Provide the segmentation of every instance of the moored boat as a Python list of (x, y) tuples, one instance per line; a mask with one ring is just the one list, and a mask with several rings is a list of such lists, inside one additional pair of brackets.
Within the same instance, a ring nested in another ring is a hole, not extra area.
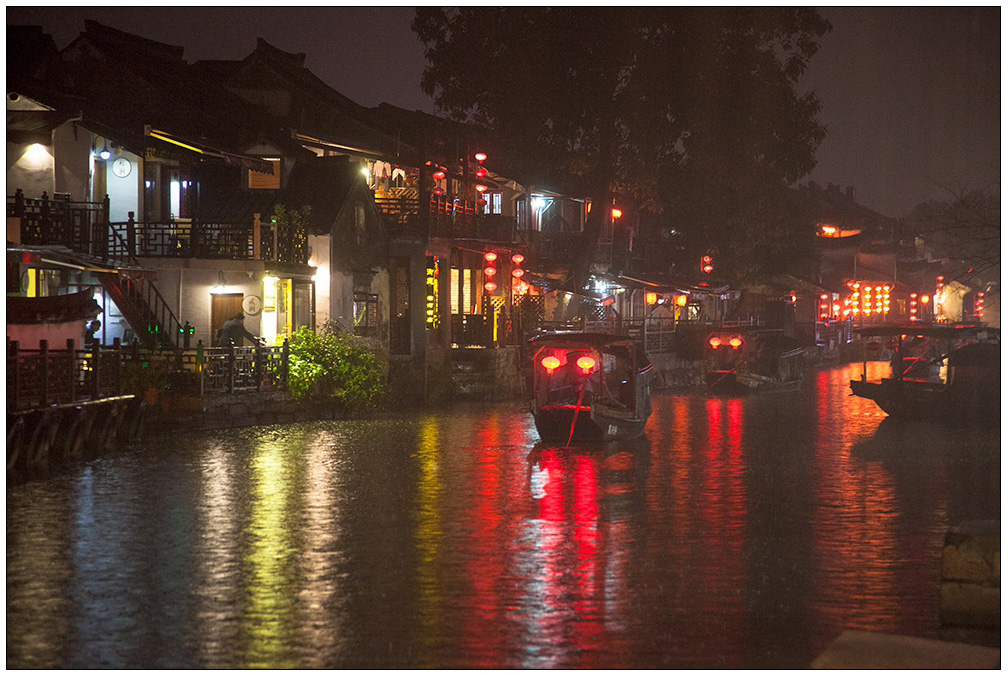
[(860, 380), (850, 380), (852, 395), (872, 400), (892, 418), (983, 425), (998, 425), (1000, 418), (1000, 353), (999, 330), (976, 324), (938, 324), (934, 325), (884, 325), (855, 329), (862, 336), (889, 339), (894, 350), (889, 377), (874, 381), (867, 381), (867, 361)]
[(792, 338), (784, 336), (783, 330), (748, 328), (723, 328), (707, 335), (704, 360), (706, 381), (709, 391), (716, 394), (744, 394), (752, 392), (793, 390), (800, 387), (805, 369), (805, 350)]
[(647, 420), (651, 413), (650, 380), (652, 365), (641, 349), (628, 337), (593, 333), (557, 333), (540, 335), (531, 339), (533, 398), (531, 408), (540, 437), (547, 442), (598, 441), (632, 438), (642, 434)]

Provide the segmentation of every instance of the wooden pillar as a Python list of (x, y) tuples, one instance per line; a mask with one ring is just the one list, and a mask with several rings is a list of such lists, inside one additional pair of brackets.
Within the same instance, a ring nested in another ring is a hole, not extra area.
[(17, 411), (20, 407), (20, 388), (21, 384), (20, 371), (20, 366), (19, 345), (18, 341), (8, 341), (8, 369), (10, 369), (12, 374), (12, 392), (8, 394), (12, 402), (12, 410)]
[(48, 341), (43, 338), (40, 342), (40, 361), (41, 391), (41, 406), (46, 406), (48, 402), (49, 383), (48, 382), (49, 377), (48, 350)]
[(69, 361), (70, 365), (69, 372), (69, 393), (71, 402), (76, 401), (77, 379), (77, 365), (75, 349), (75, 340), (71, 338), (66, 340)]
[(254, 213), (253, 218), (253, 260), (262, 260), (261, 243), (261, 213)]
[(263, 368), (262, 368), (264, 348), (261, 344), (257, 344), (254, 348), (254, 373), (258, 392), (262, 392), (263, 374)]
[(288, 339), (285, 338), (283, 343), (282, 360), (282, 375), (285, 386), (289, 384), (289, 344)]
[(233, 393), (235, 388), (235, 364), (234, 345), (232, 343), (227, 346), (227, 353), (228, 357), (227, 361), (228, 367), (228, 381), (229, 385), (228, 387), (229, 393)]
[(123, 372), (123, 353), (121, 343), (121, 339), (117, 337), (113, 341), (113, 347), (116, 365), (116, 380), (114, 394), (119, 395), (123, 394), (123, 380), (122, 376)]
[(91, 398), (96, 401), (100, 396), (100, 376), (101, 372), (100, 349), (97, 344), (93, 344), (89, 356), (89, 360), (91, 364)]

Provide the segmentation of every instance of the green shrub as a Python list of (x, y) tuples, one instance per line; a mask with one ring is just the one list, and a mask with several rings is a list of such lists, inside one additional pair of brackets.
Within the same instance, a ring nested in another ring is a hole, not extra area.
[(359, 409), (375, 406), (385, 393), (386, 366), (378, 354), (363, 345), (352, 335), (342, 331), (333, 323), (326, 323), (319, 333), (304, 327), (294, 332), (289, 341), (290, 352), (289, 363), (291, 392), (295, 400), (337, 400), (349, 409)]

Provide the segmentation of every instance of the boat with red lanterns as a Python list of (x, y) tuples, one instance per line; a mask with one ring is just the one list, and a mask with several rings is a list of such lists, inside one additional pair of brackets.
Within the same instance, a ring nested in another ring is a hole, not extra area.
[(972, 425), (998, 425), (1000, 417), (1000, 331), (980, 324), (959, 324), (945, 323), (926, 325), (912, 323), (863, 327), (853, 330), (866, 339), (877, 339), (888, 342), (893, 351), (890, 376), (877, 381), (867, 380), (867, 359), (860, 380), (850, 380), (852, 395), (872, 400), (893, 419), (927, 420)]
[(705, 349), (704, 361), (706, 382), (709, 391), (718, 394), (744, 394), (752, 392), (796, 390), (800, 387), (806, 366), (805, 351), (794, 338), (785, 336), (783, 330), (739, 326), (741, 327), (724, 327), (708, 334)]
[(531, 408), (540, 437), (545, 441), (563, 443), (625, 439), (640, 436), (651, 413), (651, 363), (639, 345), (629, 337), (599, 333), (560, 332), (540, 334), (531, 338), (533, 398)]

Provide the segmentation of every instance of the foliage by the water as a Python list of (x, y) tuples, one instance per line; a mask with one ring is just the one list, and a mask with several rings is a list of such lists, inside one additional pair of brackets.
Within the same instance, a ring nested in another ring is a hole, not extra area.
[(353, 336), (331, 322), (325, 324), (318, 333), (303, 326), (291, 335), (289, 364), (291, 393), (297, 401), (335, 399), (350, 409), (359, 409), (376, 405), (385, 392), (386, 366), (383, 359)]

